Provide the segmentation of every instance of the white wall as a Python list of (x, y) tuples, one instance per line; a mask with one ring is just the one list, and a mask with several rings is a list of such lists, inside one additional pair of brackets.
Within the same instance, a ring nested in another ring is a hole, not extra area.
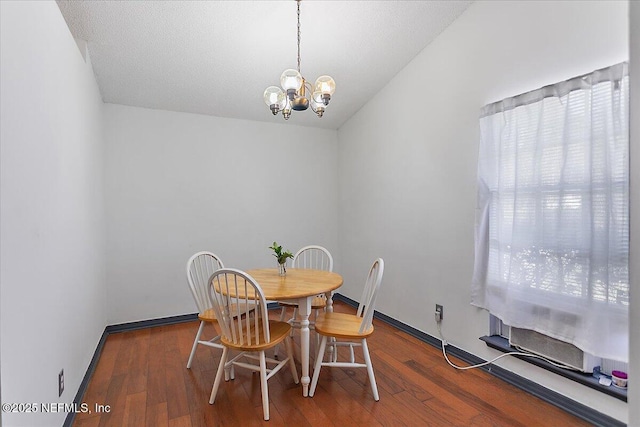
[(275, 260), (268, 248), (274, 240), (293, 252), (307, 244), (325, 245), (338, 259), (337, 230), (337, 132), (276, 123), (272, 124), (105, 104), (106, 154), (106, 197), (108, 232), (108, 320), (110, 324), (196, 312), (186, 281), (185, 265), (190, 255), (201, 250), (211, 250), (221, 257), (226, 266), (244, 269), (275, 266)]
[[(485, 104), (620, 62), (628, 59), (628, 2), (479, 2), (474, 4), (409, 64), (338, 132), (340, 192), (339, 240), (346, 286), (340, 291), (358, 299), (368, 266), (378, 255), (385, 259), (385, 275), (377, 308), (382, 312), (432, 335), (438, 336), (432, 312), (436, 303), (444, 304), (443, 332), (449, 342), (487, 360), (497, 354), (477, 338), (488, 333), (488, 314), (470, 305), (470, 285), (474, 260), (474, 224), (479, 110)], [(590, 407), (623, 421), (627, 421), (627, 404), (517, 360), (503, 360), (499, 364)]]
[[(630, 276), (631, 286), (630, 331), (640, 331), (640, 268), (640, 190), (640, 129), (640, 2), (630, 2), (630, 93), (631, 97), (630, 116), (630, 125), (631, 141), (630, 145), (631, 215), (633, 219), (631, 223)], [(629, 414), (630, 426), (640, 426), (640, 383), (637, 379), (640, 375), (640, 335), (633, 333), (630, 338), (630, 380), (632, 385), (629, 389), (628, 395), (629, 401)]]
[[(106, 324), (104, 243), (102, 114), (102, 103), (90, 64), (85, 64), (55, 2), (4, 2), (0, 3), (0, 72), (1, 76), (0, 133), (1, 167), (0, 206), (1, 356), (2, 402), (72, 402)], [(62, 425), (67, 413), (10, 414), (4, 412), (1, 423), (6, 426), (47, 426)], [(65, 391), (59, 399), (57, 385), (58, 373), (63, 367), (65, 374)]]

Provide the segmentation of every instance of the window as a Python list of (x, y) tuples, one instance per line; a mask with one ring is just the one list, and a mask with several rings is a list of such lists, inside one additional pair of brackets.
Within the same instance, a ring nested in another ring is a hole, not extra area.
[(481, 137), (478, 170), (478, 206), (476, 232), (476, 262), (472, 287), (472, 303), (488, 310), (508, 325), (533, 330), (575, 345), (584, 351), (601, 357), (623, 361), (628, 359), (628, 315), (629, 293), (628, 266), (629, 218), (628, 123), (628, 80), (627, 63), (618, 65), (485, 106), (480, 119)]

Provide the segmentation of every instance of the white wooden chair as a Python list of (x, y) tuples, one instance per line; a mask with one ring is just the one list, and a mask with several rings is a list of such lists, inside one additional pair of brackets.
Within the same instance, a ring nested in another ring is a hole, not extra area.
[(200, 340), (201, 336), (206, 323), (213, 323), (217, 321), (208, 292), (209, 279), (214, 272), (219, 269), (224, 267), (223, 263), (219, 257), (212, 252), (202, 251), (193, 255), (188, 261), (186, 267), (187, 278), (191, 292), (198, 309), (198, 316), (200, 323), (186, 367), (190, 369), (198, 344), (216, 348), (224, 349), (219, 342), (220, 336), (218, 335), (209, 340)]
[[(261, 389), (264, 420), (269, 420), (269, 402), (267, 381), (288, 362), (295, 384), (299, 383), (293, 357), (292, 341), (289, 335), (291, 328), (289, 323), (268, 319), (267, 305), (262, 289), (256, 281), (246, 273), (235, 269), (223, 268), (215, 272), (210, 280), (209, 293), (222, 332), (220, 341), (224, 348), (210, 397), (209, 403), (214, 404), (221, 380), (222, 371), (230, 371), (228, 376), (234, 380), (234, 367), (238, 366), (260, 372)], [(265, 350), (272, 348), (284, 340), (287, 351), (287, 357), (281, 361), (266, 357)], [(229, 350), (241, 351), (238, 355), (229, 360)], [(243, 315), (252, 306), (256, 307), (253, 316)], [(259, 361), (258, 365), (248, 362), (252, 360)], [(274, 364), (274, 368), (268, 368), (268, 364)]]
[[(316, 388), (320, 371), (322, 366), (337, 367), (366, 368), (368, 373), (372, 393), (375, 401), (379, 401), (379, 396), (366, 339), (373, 333), (374, 329), (372, 322), (376, 297), (383, 276), (384, 264), (383, 259), (377, 258), (371, 267), (356, 315), (346, 313), (326, 312), (320, 314), (316, 322), (315, 329), (322, 337), (318, 354), (316, 358), (314, 372), (308, 396), (313, 396)], [(345, 362), (338, 361), (338, 349), (341, 345), (349, 347), (350, 353), (349, 361)], [(354, 346), (361, 346), (365, 363), (356, 363), (353, 350)], [(330, 341), (328, 345), (334, 349), (330, 354), (330, 362), (324, 362), (324, 353), (327, 346), (328, 338), (335, 338), (335, 341)], [(340, 341), (345, 339), (349, 341)]]
[[(295, 254), (292, 260), (292, 268), (305, 268), (329, 271), (333, 271), (333, 258), (329, 251), (324, 247), (315, 245), (310, 245), (302, 248)], [(294, 327), (300, 328), (299, 318), (297, 318), (298, 312), (298, 304), (293, 301), (280, 301), (279, 304), (282, 308), (280, 320), (285, 321), (287, 307), (294, 307), (293, 315), (288, 321)], [(312, 310), (314, 310), (314, 319), (316, 318), (319, 310), (325, 308), (326, 304), (325, 295), (319, 295), (312, 300)], [(310, 328), (314, 323), (310, 322)]]
[[(292, 268), (305, 268), (329, 271), (333, 271), (333, 258), (330, 252), (326, 248), (316, 245), (309, 245), (298, 250), (292, 259)], [(298, 304), (294, 301), (279, 301), (279, 305), (282, 307), (281, 312), (280, 321), (287, 321), (294, 328), (301, 328), (300, 320), (298, 317)], [(326, 296), (323, 294), (313, 298), (311, 306), (313, 317), (309, 319), (309, 329), (313, 330), (319, 310), (323, 310), (326, 306)], [(287, 308), (293, 307), (293, 316), (286, 320)], [(276, 358), (278, 355), (278, 349), (276, 349)]]

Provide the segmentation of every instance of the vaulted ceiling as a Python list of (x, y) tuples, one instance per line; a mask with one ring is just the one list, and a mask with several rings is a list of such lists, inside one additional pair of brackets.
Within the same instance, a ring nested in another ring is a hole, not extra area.
[[(297, 68), (297, 15), (295, 1), (75, 1), (59, 0), (58, 5), (74, 37), (86, 41), (96, 77), (104, 102), (158, 109), (279, 123), (284, 121), (281, 115), (274, 117), (262, 100), (264, 88), (279, 84), (280, 73), (287, 68)], [(337, 129), (356, 112), (470, 5), (471, 1), (335, 1), (303, 0), (301, 4), (301, 69), (303, 76), (313, 83), (318, 76), (328, 74), (336, 80), (336, 91), (322, 119), (318, 119), (312, 111), (294, 112), (288, 122), (297, 125)], [(422, 96), (419, 82), (407, 82), (407, 94)]]

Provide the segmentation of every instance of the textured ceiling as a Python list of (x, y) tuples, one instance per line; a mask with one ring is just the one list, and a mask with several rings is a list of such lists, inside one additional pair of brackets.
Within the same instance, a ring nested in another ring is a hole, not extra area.
[[(96, 77), (104, 102), (225, 117), (271, 122), (284, 122), (282, 115), (273, 116), (261, 98), (266, 86), (279, 85), (279, 76), (285, 68), (296, 68), (296, 3), (292, 1), (65, 1), (57, 2), (74, 37), (87, 41)], [(470, 1), (332, 1), (306, 0), (301, 2), (301, 72), (312, 84), (319, 75), (328, 74), (336, 80), (336, 91), (323, 118), (319, 120), (312, 111), (294, 112), (288, 122), (297, 125), (337, 129), (366, 103), (384, 85), (469, 6)]]

